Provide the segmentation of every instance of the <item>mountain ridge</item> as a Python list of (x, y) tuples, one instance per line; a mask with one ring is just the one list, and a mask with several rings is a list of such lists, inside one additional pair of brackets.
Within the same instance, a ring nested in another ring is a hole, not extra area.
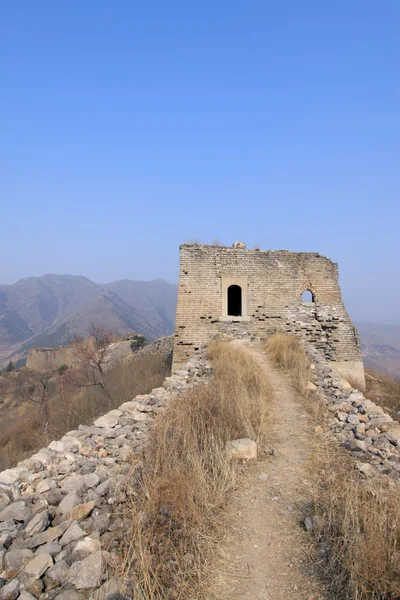
[(87, 334), (91, 323), (101, 324), (105, 327), (125, 333), (133, 330), (142, 333), (150, 340), (172, 333), (174, 326), (177, 286), (160, 278), (147, 281), (123, 279), (104, 284), (97, 283), (84, 276), (47, 274), (40, 277), (27, 277), (9, 285), (0, 284), (0, 361), (27, 351), (30, 347), (47, 345), (51, 347), (67, 344), (73, 336)]

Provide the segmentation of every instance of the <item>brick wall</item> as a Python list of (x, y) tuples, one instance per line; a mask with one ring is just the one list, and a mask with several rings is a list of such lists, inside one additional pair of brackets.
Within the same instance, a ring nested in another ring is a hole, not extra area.
[[(240, 336), (264, 337), (276, 331), (298, 334), (321, 350), (328, 361), (340, 363), (362, 363), (361, 350), (358, 335), (344, 307), (338, 282), (338, 267), (331, 260), (316, 253), (295, 253), (288, 251), (268, 251), (248, 250), (242, 247), (230, 247), (186, 245), (180, 247), (180, 269), (174, 352), (174, 368), (185, 362), (190, 356), (194, 349), (223, 333)], [(241, 319), (224, 318), (226, 298), (223, 294), (224, 281), (232, 282), (239, 280), (248, 313)], [(313, 303), (302, 303), (302, 293), (309, 289), (315, 298)]]

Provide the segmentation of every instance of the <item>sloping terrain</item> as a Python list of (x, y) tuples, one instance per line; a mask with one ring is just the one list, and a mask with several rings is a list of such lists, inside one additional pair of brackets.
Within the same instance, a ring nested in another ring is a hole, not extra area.
[(396, 377), (400, 377), (400, 325), (385, 325), (374, 323), (356, 323), (359, 332), (362, 345), (364, 365), (380, 372), (390, 374)]
[(84, 277), (68, 275), (46, 275), (38, 278), (27, 278), (8, 286), (0, 286), (0, 362), (6, 360), (10, 355), (16, 356), (32, 347), (55, 347), (68, 343), (74, 335), (87, 335), (91, 323), (100, 324), (104, 327), (123, 333), (134, 331), (142, 333), (150, 340), (173, 333), (176, 298), (176, 286), (161, 279), (147, 282), (140, 282), (128, 280), (118, 281), (108, 284), (97, 284)]

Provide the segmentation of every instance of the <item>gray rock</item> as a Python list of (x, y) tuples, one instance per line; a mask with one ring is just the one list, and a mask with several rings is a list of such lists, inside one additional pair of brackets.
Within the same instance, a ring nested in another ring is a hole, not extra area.
[(357, 425), (359, 424), (359, 420), (357, 416), (354, 414), (349, 414), (347, 418), (347, 422), (353, 425)]
[(86, 532), (79, 526), (77, 522), (73, 522), (63, 535), (60, 540), (60, 545), (63, 546), (70, 543), (70, 542), (75, 541), (85, 536)]
[(227, 442), (226, 445), (227, 451), (230, 457), (234, 458), (245, 459), (257, 459), (257, 443), (252, 440), (245, 438), (241, 439), (233, 440)]
[(67, 575), (70, 569), (69, 566), (65, 560), (62, 560), (57, 563), (49, 568), (46, 572), (44, 579), (45, 585), (47, 591), (51, 590), (67, 581)]
[(18, 600), (36, 600), (36, 597), (30, 593), (26, 591), (22, 591), (18, 598)]
[(356, 439), (350, 439), (352, 440), (348, 440), (345, 444), (347, 448), (351, 451), (356, 452), (366, 452), (368, 451), (368, 447), (365, 441), (361, 441)]
[(90, 473), (83, 476), (84, 481), (88, 489), (93, 488), (99, 485), (100, 483), (100, 478), (98, 474), (94, 472), (95, 473)]
[(42, 553), (33, 558), (24, 568), (24, 572), (28, 577), (32, 577), (33, 579), (37, 579), (41, 578), (43, 574), (47, 571), (47, 569), (53, 565), (53, 559), (51, 555), (47, 553)]
[(48, 543), (41, 546), (37, 548), (35, 552), (35, 556), (43, 552), (50, 554), (53, 558), (57, 555), (62, 551), (62, 549), (61, 545), (56, 542), (48, 542)]
[(44, 493), (44, 496), (49, 505), (54, 506), (58, 506), (62, 500), (63, 499), (63, 495), (60, 489), (58, 488), (51, 488), (48, 492)]
[(102, 565), (101, 552), (97, 551), (82, 561), (75, 562), (70, 569), (69, 580), (77, 589), (91, 589), (97, 587), (101, 582), (102, 574), (103, 570)]
[(104, 495), (110, 490), (112, 486), (112, 482), (111, 479), (108, 479), (102, 483), (96, 488), (96, 492), (99, 496), (103, 496)]
[(43, 590), (43, 583), (42, 579), (35, 579), (28, 575), (23, 571), (18, 575), (18, 579), (20, 582), (22, 588), (26, 591), (32, 594), (36, 597), (40, 597)]
[(100, 550), (100, 544), (99, 539), (94, 539), (90, 537), (86, 537), (77, 541), (72, 551), (69, 559), (71, 563), (77, 561), (81, 561), (88, 557), (92, 553)]
[(47, 492), (57, 485), (56, 482), (51, 479), (43, 479), (43, 481), (40, 481), (36, 487), (36, 492), (37, 490), (38, 494), (43, 494), (43, 492)]
[[(94, 423), (95, 426), (101, 428), (113, 428), (117, 425), (119, 421), (119, 417), (122, 415), (122, 411), (110, 411), (109, 413), (98, 418)], [(118, 415), (111, 413), (119, 413)]]
[(46, 510), (35, 515), (28, 523), (25, 529), (27, 535), (32, 536), (40, 533), (46, 530), (50, 523), (50, 513)]
[(17, 550), (9, 550), (5, 556), (4, 563), (4, 568), (7, 578), (9, 579), (15, 576), (34, 556), (32, 551), (28, 549), (21, 549)]
[(16, 467), (14, 468), (5, 470), (5, 471), (0, 472), (0, 483), (11, 484), (12, 484), (16, 483), (22, 473), (27, 471), (27, 469), (23, 467)]
[(69, 516), (71, 512), (72, 508), (78, 505), (82, 502), (82, 498), (81, 494), (74, 490), (66, 495), (62, 500), (59, 505), (59, 509), (64, 516)]
[(19, 580), (13, 579), (4, 586), (0, 588), (0, 600), (16, 600), (19, 595), (20, 585)]
[(9, 532), (2, 532), (4, 533), (0, 533), (0, 546), (6, 548), (7, 550), (10, 546), (12, 542), (13, 538)]
[(0, 512), (0, 521), (9, 521), (7, 520), (24, 521), (30, 514), (30, 509), (26, 505), (25, 501), (21, 500), (17, 500), (19, 501), (14, 502), (5, 508)]
[(371, 476), (375, 474), (376, 472), (372, 465), (368, 463), (364, 463), (358, 462), (356, 464), (356, 468), (362, 473), (367, 476)]
[(11, 501), (9, 495), (4, 492), (0, 491), (0, 511), (1, 511), (9, 505)]
[(98, 532), (100, 535), (106, 532), (109, 528), (111, 523), (111, 519), (109, 514), (107, 513), (102, 513), (97, 516), (93, 517), (92, 528), (92, 530)]
[(66, 521), (56, 526), (48, 528), (45, 532), (43, 532), (35, 536), (28, 540), (27, 544), (26, 544), (28, 548), (35, 548), (42, 545), (55, 540), (59, 538), (63, 535), (70, 525), (70, 521)]
[(65, 479), (61, 481), (60, 486), (64, 491), (70, 492), (74, 491), (78, 493), (83, 494), (86, 490), (86, 485), (84, 480), (84, 476), (74, 473), (65, 478)]

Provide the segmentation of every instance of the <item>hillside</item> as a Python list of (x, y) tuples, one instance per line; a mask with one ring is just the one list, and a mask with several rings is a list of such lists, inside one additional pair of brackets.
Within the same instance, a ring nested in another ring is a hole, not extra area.
[(4, 361), (11, 355), (16, 356), (30, 348), (43, 346), (54, 347), (68, 343), (75, 334), (85, 335), (93, 322), (122, 333), (133, 331), (141, 332), (150, 340), (173, 333), (176, 299), (176, 286), (161, 279), (145, 282), (126, 280), (118, 281), (107, 284), (98, 284), (85, 277), (68, 275), (46, 275), (42, 277), (32, 277), (21, 280), (14, 284), (0, 286), (0, 361)]
[(365, 366), (381, 372), (390, 374), (396, 377), (400, 377), (400, 325), (386, 325), (374, 323), (361, 323), (356, 323), (360, 336), (362, 346), (363, 358)]

